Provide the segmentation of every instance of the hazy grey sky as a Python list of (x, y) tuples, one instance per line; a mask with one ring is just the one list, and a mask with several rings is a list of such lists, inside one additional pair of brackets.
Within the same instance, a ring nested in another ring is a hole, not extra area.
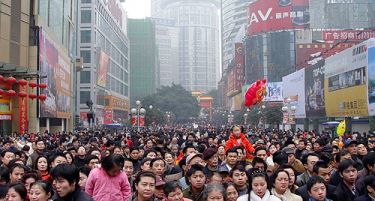
[(128, 14), (128, 18), (142, 18), (149, 17), (151, 12), (151, 0), (126, 0), (125, 3), (125, 10), (126, 10)]

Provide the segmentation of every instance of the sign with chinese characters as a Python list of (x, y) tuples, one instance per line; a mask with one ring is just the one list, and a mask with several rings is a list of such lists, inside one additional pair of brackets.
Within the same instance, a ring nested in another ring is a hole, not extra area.
[(328, 41), (342, 40), (357, 41), (362, 41), (370, 39), (375, 37), (375, 31), (371, 30), (339, 30), (337, 31), (323, 31), (323, 40)]
[(109, 124), (113, 123), (113, 110), (111, 109), (105, 109), (104, 114), (104, 124)]
[(0, 116), (0, 120), (12, 120), (12, 115), (8, 114), (1, 114)]
[[(27, 133), (28, 127), (28, 98), (26, 97), (19, 97), (19, 132), (20, 134), (24, 134)], [(23, 86), (20, 85), (19, 87), (19, 91), (27, 93), (27, 85)]]
[(265, 32), (282, 30), (299, 29), (304, 29), (309, 27), (310, 21), (310, 15), (308, 10), (309, 6), (309, 0), (259, 0), (255, 1), (249, 5), (248, 14), (249, 26), (247, 31), (249, 36), (254, 35), (258, 33)]

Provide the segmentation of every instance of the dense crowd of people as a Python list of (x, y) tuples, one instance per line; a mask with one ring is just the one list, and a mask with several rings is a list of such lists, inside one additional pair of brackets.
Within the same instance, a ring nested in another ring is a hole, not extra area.
[(14, 135), (0, 138), (1, 152), (0, 183), (0, 200), (15, 201), (93, 201), (191, 201), (221, 200), (231, 201), (375, 201), (375, 135), (371, 133), (348, 133), (341, 137), (334, 137), (325, 132), (309, 131), (252, 130), (237, 126), (222, 126), (218, 127), (208, 126), (190, 127), (178, 124), (178, 126), (153, 129), (115, 131), (99, 130), (52, 134), (47, 132), (38, 134)]

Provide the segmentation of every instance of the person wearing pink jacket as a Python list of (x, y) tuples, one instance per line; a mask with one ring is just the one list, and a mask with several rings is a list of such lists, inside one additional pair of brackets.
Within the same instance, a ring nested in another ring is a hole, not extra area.
[(85, 191), (96, 201), (127, 201), (131, 200), (131, 188), (126, 174), (122, 170), (124, 164), (124, 160), (123, 156), (116, 154), (112, 154), (102, 159), (102, 163), (100, 168), (96, 168), (90, 172), (89, 176), (86, 183)]

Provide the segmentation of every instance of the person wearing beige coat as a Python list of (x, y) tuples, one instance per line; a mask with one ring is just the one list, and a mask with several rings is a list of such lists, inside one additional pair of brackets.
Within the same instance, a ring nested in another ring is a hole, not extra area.
[(287, 171), (278, 169), (272, 176), (271, 175), (270, 182), (272, 187), (271, 192), (271, 194), (277, 197), (282, 201), (303, 201), (302, 197), (299, 196), (291, 192), (289, 188), (289, 174)]

